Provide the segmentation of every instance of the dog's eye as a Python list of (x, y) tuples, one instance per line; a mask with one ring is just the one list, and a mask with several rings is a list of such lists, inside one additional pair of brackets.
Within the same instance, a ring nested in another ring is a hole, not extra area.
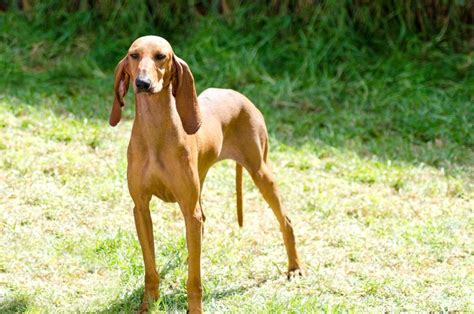
[(158, 60), (163, 60), (166, 56), (165, 54), (159, 53), (155, 55), (155, 59)]
[(130, 57), (133, 59), (138, 59), (139, 58), (139, 54), (137, 53), (134, 53), (130, 54)]

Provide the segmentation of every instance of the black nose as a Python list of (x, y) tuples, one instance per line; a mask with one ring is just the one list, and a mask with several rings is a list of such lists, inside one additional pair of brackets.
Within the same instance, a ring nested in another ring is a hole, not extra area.
[(150, 79), (146, 78), (137, 78), (135, 82), (137, 89), (142, 90), (148, 90), (150, 88), (151, 84), (151, 83)]

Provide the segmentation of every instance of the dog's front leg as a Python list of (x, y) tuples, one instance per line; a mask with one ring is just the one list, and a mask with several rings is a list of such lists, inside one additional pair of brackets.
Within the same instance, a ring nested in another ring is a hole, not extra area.
[(143, 255), (145, 270), (145, 284), (144, 299), (140, 311), (143, 312), (148, 310), (149, 303), (155, 301), (159, 298), (159, 276), (156, 270), (155, 257), (155, 251), (153, 233), (153, 229), (149, 206), (150, 197), (145, 200), (141, 199), (140, 201), (135, 202), (134, 213), (135, 223), (137, 232)]
[(202, 239), (203, 217), (201, 207), (198, 201), (194, 206), (189, 207), (181, 205), (185, 221), (186, 229), (186, 236), (188, 252), (188, 268), (187, 291), (188, 309), (190, 313), (202, 313), (202, 297), (201, 274), (201, 243)]

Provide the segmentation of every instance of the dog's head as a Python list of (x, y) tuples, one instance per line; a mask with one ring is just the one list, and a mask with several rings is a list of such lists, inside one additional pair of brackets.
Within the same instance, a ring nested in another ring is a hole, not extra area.
[(187, 64), (175, 55), (169, 43), (163, 38), (156, 36), (145, 36), (139, 38), (133, 42), (129, 49), (127, 54), (118, 64), (115, 71), (115, 80), (114, 84), (115, 96), (109, 122), (111, 126), (117, 125), (121, 118), (121, 107), (125, 105), (124, 98), (128, 90), (129, 82), (132, 82), (134, 93), (158, 94), (168, 88), (172, 88), (172, 93), (176, 101), (176, 107), (182, 122), (184, 130), (189, 134), (194, 134), (199, 128), (201, 124), (201, 120), (195, 88), (193, 76)]

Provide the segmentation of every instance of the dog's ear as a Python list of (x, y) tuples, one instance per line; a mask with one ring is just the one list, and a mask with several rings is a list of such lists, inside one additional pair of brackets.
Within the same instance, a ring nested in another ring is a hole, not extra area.
[(173, 95), (175, 98), (177, 110), (181, 120), (184, 130), (189, 134), (194, 134), (199, 130), (202, 121), (195, 88), (194, 79), (190, 69), (185, 61), (176, 56), (173, 56), (173, 65), (172, 88)]
[(115, 70), (114, 89), (114, 100), (109, 120), (109, 124), (112, 126), (116, 126), (121, 119), (122, 110), (121, 107), (125, 106), (124, 98), (128, 90), (129, 84), (130, 76), (128, 72), (128, 57), (126, 56), (118, 63)]

